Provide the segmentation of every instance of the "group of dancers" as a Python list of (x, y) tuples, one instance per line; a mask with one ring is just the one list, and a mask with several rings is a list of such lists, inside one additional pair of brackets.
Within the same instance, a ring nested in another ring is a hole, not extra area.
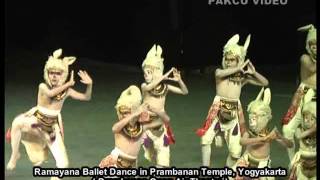
[[(268, 129), (268, 123), (272, 121), (271, 92), (267, 78), (257, 72), (253, 63), (245, 57), (252, 37), (248, 35), (244, 45), (239, 45), (239, 34), (232, 36), (223, 47), (222, 67), (215, 70), (216, 94), (202, 127), (195, 132), (201, 139), (202, 166), (212, 166), (211, 151), (212, 141), (218, 147), (223, 146), (223, 138), (228, 148), (228, 156), (226, 160), (226, 166), (235, 169), (239, 166), (254, 168), (271, 167), (270, 152), (270, 145), (272, 141), (276, 141), (287, 148), (290, 161), (289, 166), (289, 179), (316, 179), (316, 29), (312, 24), (301, 27), (297, 30), (307, 32), (306, 45), (307, 52), (300, 57), (301, 68), (300, 73), (301, 82), (293, 97), (292, 102), (282, 121), (282, 133), (276, 128)], [(188, 89), (181, 77), (180, 71), (174, 67), (164, 73), (164, 60), (162, 56), (162, 48), (158, 45), (154, 45), (147, 54), (142, 64), (145, 82), (140, 85), (131, 85), (120, 94), (115, 106), (118, 119), (112, 126), (115, 144), (114, 149), (101, 160), (99, 167), (138, 168), (137, 157), (142, 146), (144, 150), (144, 157), (158, 167), (170, 167), (170, 145), (175, 143), (173, 131), (170, 125), (171, 120), (165, 109), (166, 97), (168, 93), (187, 95)], [(64, 129), (63, 122), (60, 112), (64, 102), (68, 97), (82, 101), (87, 101), (91, 99), (93, 81), (87, 71), (81, 70), (77, 73), (81, 79), (80, 82), (87, 85), (86, 91), (82, 93), (74, 89), (74, 71), (69, 72), (69, 65), (75, 62), (76, 57), (62, 57), (62, 49), (58, 49), (49, 56), (44, 68), (44, 82), (39, 84), (38, 89), (37, 105), (28, 111), (17, 116), (12, 123), (6, 134), (6, 138), (11, 144), (12, 151), (10, 159), (7, 165), (7, 170), (15, 169), (17, 161), (20, 157), (19, 148), (21, 142), (24, 146), (30, 160), (34, 166), (39, 166), (48, 159), (49, 150), (55, 159), (57, 168), (65, 168), (69, 167), (69, 161), (64, 143)], [(242, 88), (246, 83), (262, 87), (256, 98), (250, 102), (247, 109), (248, 117), (246, 122), (240, 98)], [(299, 143), (298, 151), (295, 150), (295, 136)], [(260, 177), (260, 179), (274, 179), (274, 177)], [(236, 176), (236, 180), (244, 177)], [(57, 176), (50, 179), (59, 179)], [(168, 81), (175, 82), (169, 84)]]

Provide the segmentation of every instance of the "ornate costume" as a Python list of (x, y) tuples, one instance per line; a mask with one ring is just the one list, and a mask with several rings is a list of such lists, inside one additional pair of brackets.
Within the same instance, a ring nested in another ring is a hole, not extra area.
[[(290, 170), (291, 170), (289, 178), (291, 180), (305, 180), (316, 179), (316, 169), (317, 164), (316, 161), (317, 157), (316, 142), (317, 144), (316, 136), (316, 132), (311, 132), (313, 133), (310, 133), (306, 136), (301, 138), (299, 142), (300, 145), (299, 150), (295, 155), (292, 160), (290, 164)], [(308, 114), (306, 113), (310, 113), (313, 117), (312, 118), (308, 117), (303, 117), (303, 121), (302, 122), (298, 128), (300, 132), (300, 133), (308, 131), (310, 128), (314, 128), (316, 121), (316, 102), (311, 100), (311, 101), (306, 102), (306, 103), (303, 107), (302, 112)]]
[[(294, 143), (294, 132), (295, 134), (297, 128), (301, 123), (302, 119), (301, 110), (305, 100), (304, 100), (307, 92), (314, 87), (311, 88), (310, 85), (304, 84), (306, 83), (301, 82), (292, 99), (291, 105), (290, 106), (287, 112), (282, 119), (283, 129), (283, 133), (285, 137), (293, 141)], [(315, 52), (311, 50), (311, 43), (315, 43), (316, 44), (317, 35), (317, 31), (315, 27), (312, 24), (305, 26), (299, 28), (298, 31), (306, 31), (308, 32), (306, 40), (306, 50), (308, 53), (308, 57), (314, 62), (316, 62), (316, 53), (313, 53)], [(292, 160), (295, 150), (295, 146), (292, 146), (294, 147), (288, 149), (288, 151), (289, 159)], [(316, 85), (316, 80), (314, 79), (315, 83)], [(314, 88), (313, 91), (317, 91)], [(313, 96), (316, 96), (315, 92)], [(313, 65), (316, 66), (316, 64)]]
[(127, 168), (136, 168), (136, 165), (137, 157), (129, 155), (120, 150), (119, 148), (115, 147), (109, 155), (102, 159), (99, 165), (100, 168), (108, 167)]
[[(203, 161), (204, 165), (208, 165), (211, 153), (211, 144), (214, 138), (216, 138), (216, 144), (220, 144), (220, 136), (219, 134), (223, 135), (227, 143), (229, 151), (229, 157), (227, 158), (232, 158), (232, 160), (227, 160), (227, 165), (231, 165), (236, 159), (240, 158), (242, 147), (240, 144), (240, 139), (242, 134), (245, 130), (245, 124), (239, 124), (245, 121), (244, 120), (241, 104), (239, 99), (233, 99), (216, 95), (210, 108), (208, 114), (202, 127), (197, 130), (197, 135), (201, 137), (202, 151)], [(223, 54), (222, 65), (223, 69), (227, 69), (226, 60), (227, 56), (232, 55), (237, 61), (237, 66), (240, 67), (244, 62), (249, 44), (250, 44), (250, 35), (248, 35), (245, 42), (243, 46), (238, 44), (240, 36), (237, 34), (230, 38), (226, 44), (223, 49)], [(228, 76), (228, 81), (235, 83), (240, 83), (244, 77), (244, 73), (235, 73)]]
[(61, 134), (60, 128), (58, 123), (61, 118), (61, 115), (59, 111), (50, 110), (39, 106), (33, 108), (27, 112), (23, 114), (24, 118), (30, 118), (30, 120), (36, 117), (36, 123), (30, 125), (34, 129), (38, 129), (40, 132), (40, 137), (27, 133), (23, 133), (22, 140), (20, 141), (24, 144), (27, 153), (31, 162), (35, 165), (39, 165), (48, 159), (48, 154), (49, 146), (54, 146), (52, 145), (57, 144), (62, 151), (63, 154), (60, 156), (63, 157), (68, 158), (66, 153)]
[[(271, 99), (271, 92), (268, 87), (265, 91), (263, 87), (255, 100), (250, 102), (248, 106), (249, 120), (249, 129), (246, 131), (249, 135), (248, 139), (252, 138), (267, 137), (270, 132), (267, 126), (269, 121), (271, 120), (272, 116), (270, 105)], [(234, 171), (237, 167), (258, 168), (263, 168), (267, 167), (271, 168), (271, 163), (270, 154), (265, 152), (261, 153), (259, 157), (253, 153), (252, 154), (253, 149), (257, 152), (265, 151), (265, 146), (269, 146), (270, 149), (270, 142), (258, 142), (261, 144), (251, 144), (247, 145), (246, 151), (244, 153), (241, 157), (233, 167)], [(269, 180), (276, 179), (273, 177), (260, 177), (257, 179), (264, 180)], [(240, 180), (245, 178), (238, 175), (235, 179)], [(255, 149), (257, 148), (263, 148), (261, 149)], [(261, 98), (263, 94), (263, 99)]]
[[(118, 115), (119, 121), (121, 121), (125, 114), (130, 114), (134, 112), (141, 104), (142, 96), (141, 98), (141, 93), (138, 87), (134, 86), (130, 86), (130, 87), (123, 91), (117, 101), (115, 108)], [(126, 149), (122, 149), (119, 147), (115, 147), (111, 153), (101, 160), (99, 167), (103, 168), (106, 167), (129, 168), (135, 168), (136, 164), (137, 156), (133, 156), (126, 153)], [(137, 120), (133, 119), (134, 123), (129, 123), (124, 126), (119, 133), (126, 138), (130, 140), (137, 140), (142, 139), (144, 134), (142, 124)]]
[(197, 130), (197, 135), (201, 137), (201, 144), (211, 144), (216, 135), (222, 132), (224, 136), (228, 145), (229, 150), (230, 154), (234, 157), (240, 157), (242, 148), (239, 142), (241, 137), (240, 129), (239, 118), (243, 118), (243, 113), (241, 105), (240, 100), (231, 99), (227, 99), (219, 96), (216, 96), (210, 109), (207, 117), (203, 127)]
[[(170, 126), (169, 123), (163, 123), (162, 125), (153, 128), (146, 131), (147, 138), (144, 141), (143, 147), (145, 151), (145, 158), (150, 161), (155, 161), (158, 165), (168, 167), (170, 164), (170, 150), (169, 145), (175, 143), (174, 135)], [(153, 70), (152, 74), (153, 78), (162, 76), (163, 74), (164, 66), (163, 61), (165, 60), (161, 57), (162, 53), (162, 48), (158, 45), (154, 45), (149, 51), (145, 59), (142, 64), (142, 69), (149, 68)], [(155, 98), (163, 98), (167, 95), (168, 91), (168, 85), (162, 82), (161, 82), (151, 90), (144, 93), (149, 93), (149, 95)], [(159, 119), (157, 115), (150, 114), (150, 118), (151, 122)]]

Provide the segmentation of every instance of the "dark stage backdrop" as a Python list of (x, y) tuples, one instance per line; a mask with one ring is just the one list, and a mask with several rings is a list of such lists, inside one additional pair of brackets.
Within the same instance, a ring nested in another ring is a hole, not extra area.
[[(17, 1), (5, 0), (5, 43), (6, 63), (10, 63), (10, 58), (25, 54), (32, 54), (38, 57), (44, 57), (58, 48), (63, 48), (67, 55), (72, 55), (108, 62), (135, 65), (140, 65), (146, 54), (154, 43), (160, 44), (164, 48), (165, 65), (191, 68), (212, 65), (221, 65), (222, 47), (233, 34), (240, 33), (240, 43), (244, 43), (246, 37), (250, 32), (252, 37), (248, 55), (256, 65), (275, 64), (298, 64), (299, 57), (304, 50), (304, 43), (306, 34), (297, 32), (296, 29), (300, 26), (315, 22), (316, 11), (315, 0), (302, 1), (290, 0), (276, 0), (275, 2), (286, 2), (286, 5), (253, 5), (253, 0), (248, 0), (248, 5), (226, 5), (227, 1), (222, 0), (225, 5), (217, 5), (218, 0), (211, 1), (211, 5), (208, 0), (150, 0), (128, 1), (52, 1)], [(232, 2), (240, 2), (240, 0), (235, 0)], [(271, 0), (265, 0), (262, 2), (268, 2)]]

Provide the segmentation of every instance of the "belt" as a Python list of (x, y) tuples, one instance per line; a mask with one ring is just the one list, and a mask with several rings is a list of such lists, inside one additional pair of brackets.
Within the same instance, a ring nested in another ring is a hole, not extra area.
[(134, 168), (136, 165), (136, 159), (130, 159), (123, 156), (119, 155), (117, 161), (117, 167), (120, 168)]

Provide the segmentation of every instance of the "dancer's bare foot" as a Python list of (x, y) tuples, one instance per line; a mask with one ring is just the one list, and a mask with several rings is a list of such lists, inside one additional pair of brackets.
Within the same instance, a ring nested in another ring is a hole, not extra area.
[(8, 163), (6, 169), (9, 170), (14, 170), (15, 169), (17, 160), (20, 159), (20, 155), (21, 156), (19, 152), (16, 157), (17, 158), (10, 158), (9, 162)]

